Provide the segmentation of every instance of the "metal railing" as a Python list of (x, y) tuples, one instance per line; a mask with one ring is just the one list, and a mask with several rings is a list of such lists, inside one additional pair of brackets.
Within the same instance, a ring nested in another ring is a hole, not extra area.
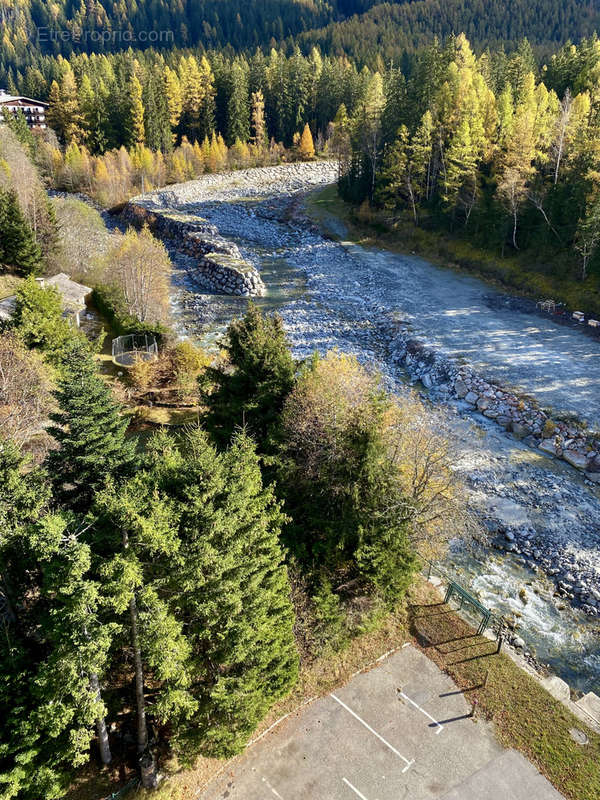
[(482, 616), (476, 633), (482, 636), (485, 630), (490, 629), (495, 635), (498, 647), (496, 652), (500, 652), (505, 632), (509, 628), (503, 616), (486, 607), (453, 577), (436, 562), (420, 556), (421, 560), (424, 564), (424, 570), (427, 574), (428, 581), (432, 575), (436, 575), (443, 579), (447, 584), (444, 602), (448, 603), (454, 595), (459, 598), (459, 606), (456, 610), (460, 614), (466, 602), (467, 607), (473, 608)]

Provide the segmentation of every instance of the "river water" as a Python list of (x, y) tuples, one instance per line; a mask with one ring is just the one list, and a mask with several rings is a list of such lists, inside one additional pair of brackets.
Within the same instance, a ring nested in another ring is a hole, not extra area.
[[(406, 378), (395, 365), (392, 371), (383, 345), (378, 341), (371, 320), (379, 308), (361, 292), (361, 284), (345, 271), (320, 273), (320, 260), (333, 253), (328, 244), (321, 254), (319, 243), (273, 220), (258, 221), (252, 214), (252, 224), (247, 226), (238, 206), (218, 205), (202, 209), (202, 216), (216, 223), (222, 234), (236, 241), (245, 258), (257, 265), (267, 289), (267, 296), (254, 301), (263, 308), (281, 312), (295, 356), (305, 357), (316, 348), (322, 352), (333, 347), (356, 354), (360, 360), (380, 369), (390, 389), (401, 391)], [(488, 607), (514, 620), (517, 631), (538, 659), (577, 690), (600, 692), (600, 622), (566, 605), (564, 600), (553, 596), (554, 585), (539, 571), (534, 571), (520, 555), (488, 549), (468, 550), (454, 543), (444, 565)], [(449, 424), (460, 443), (463, 470), (474, 488), (474, 509), (520, 516), (520, 521), (538, 522), (546, 514), (554, 519), (554, 528), (565, 527), (560, 514), (568, 512), (569, 503), (583, 507), (578, 496), (563, 493), (584, 491), (570, 471), (530, 461), (526, 446), (500, 434), (490, 421), (459, 409), (450, 409)], [(171, 251), (175, 267), (173, 277), (173, 312), (180, 335), (191, 337), (208, 349), (216, 349), (229, 320), (244, 313), (246, 299), (215, 294), (195, 281), (192, 260)], [(550, 511), (538, 503), (547, 488), (557, 507)], [(596, 511), (594, 506), (576, 523), (587, 531)], [(515, 494), (519, 480), (527, 486), (519, 490), (536, 496), (523, 499)], [(375, 256), (372, 267), (376, 280), (379, 261)]]

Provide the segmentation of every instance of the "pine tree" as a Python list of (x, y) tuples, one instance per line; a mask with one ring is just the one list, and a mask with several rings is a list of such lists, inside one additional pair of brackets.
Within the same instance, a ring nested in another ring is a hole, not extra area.
[(119, 407), (112, 398), (110, 389), (98, 373), (94, 360), (86, 343), (80, 339), (73, 339), (65, 349), (63, 357), (63, 371), (56, 394), (59, 411), (50, 416), (55, 425), (48, 429), (59, 445), (59, 449), (50, 451), (47, 460), (48, 469), (58, 491), (67, 503), (80, 508), (85, 507), (96, 491), (102, 488), (107, 478), (127, 474), (135, 464), (135, 443), (126, 439), (127, 419), (121, 415)]
[(87, 761), (94, 726), (101, 737), (101, 746), (105, 763), (110, 760), (99, 677), (105, 665), (114, 627), (100, 622), (98, 585), (89, 578), (90, 548), (79, 540), (81, 532), (68, 517), (48, 514), (49, 491), (45, 477), (39, 469), (25, 471), (28, 467), (10, 444), (4, 443), (0, 451), (0, 517), (3, 532), (0, 541), (1, 614), (4, 633), (0, 640), (0, 711), (3, 721), (0, 737), (0, 783), (10, 791), (2, 796), (50, 800), (63, 796), (72, 768)]
[(465, 225), (468, 221), (477, 197), (477, 170), (476, 151), (473, 145), (469, 123), (465, 118), (459, 126), (451, 140), (446, 153), (446, 170), (444, 181), (443, 199), (446, 204), (453, 212), (459, 207), (463, 209), (465, 216)]
[(107, 106), (108, 100), (108, 94), (102, 79), (94, 87), (87, 73), (83, 74), (79, 91), (79, 103), (83, 120), (83, 129), (85, 133), (85, 142), (92, 153), (101, 153), (106, 149), (109, 139), (109, 114)]
[[(94, 511), (99, 517), (97, 524), (99, 535), (105, 538), (112, 556), (102, 567), (106, 595), (119, 620), (128, 632), (133, 655), (137, 728), (137, 751), (140, 759), (142, 784), (145, 788), (154, 788), (157, 784), (156, 755), (149, 747), (145, 680), (150, 678), (157, 689), (153, 699), (153, 716), (162, 723), (176, 724), (190, 716), (196, 709), (196, 703), (188, 690), (191, 683), (190, 662), (190, 647), (180, 621), (169, 606), (168, 583), (175, 583), (182, 565), (177, 525), (179, 509), (157, 486), (156, 471), (165, 467), (154, 463), (117, 488), (111, 481), (106, 489), (97, 495)], [(167, 457), (168, 441), (162, 437), (163, 455)], [(178, 596), (174, 607), (181, 607)]]
[(143, 89), (144, 121), (144, 141), (149, 148), (154, 151), (167, 152), (171, 151), (173, 144), (168, 104), (162, 81), (162, 72), (150, 68)]
[(418, 200), (429, 200), (432, 188), (431, 183), (432, 150), (433, 136), (433, 118), (430, 111), (426, 111), (411, 141), (411, 168), (414, 191)]
[(386, 151), (382, 168), (378, 178), (378, 185), (375, 196), (377, 202), (382, 204), (388, 208), (395, 208), (401, 206), (402, 202), (411, 197), (407, 197), (407, 190), (410, 184), (409, 172), (408, 143), (408, 129), (403, 125), (399, 128), (395, 141)]
[(42, 252), (26, 219), (21, 210), (16, 192), (12, 190), (0, 190), (0, 265), (7, 267), (21, 275), (26, 276), (40, 272), (42, 267)]
[(309, 125), (306, 122), (301, 136), (298, 149), (298, 154), (303, 161), (312, 160), (315, 156), (315, 152), (313, 140)]
[(227, 140), (230, 145), (237, 139), (245, 143), (250, 137), (250, 114), (248, 90), (248, 66), (237, 60), (232, 64), (229, 80), (229, 97), (227, 107)]
[(145, 139), (144, 116), (144, 106), (142, 100), (142, 86), (136, 74), (133, 74), (130, 79), (128, 87), (129, 109), (129, 145), (132, 146), (144, 144)]
[(279, 416), (283, 403), (293, 384), (295, 367), (285, 335), (281, 319), (278, 315), (264, 316), (255, 304), (250, 304), (245, 318), (233, 321), (229, 326), (225, 346), (229, 364), (222, 367), (208, 367), (201, 378), (201, 394), (207, 409), (203, 417), (204, 423), (218, 444), (224, 446), (229, 442), (236, 427), (245, 426), (258, 443), (259, 451), (264, 452), (271, 447), (270, 440), (275, 434)]
[(204, 753), (221, 757), (240, 752), (271, 705), (290, 690), (297, 678), (298, 660), (293, 633), (294, 616), (289, 597), (290, 590), (279, 540), (280, 528), (284, 519), (271, 487), (264, 489), (258, 460), (252, 442), (245, 434), (237, 434), (230, 450), (220, 455), (209, 445), (206, 434), (198, 428), (189, 434), (182, 463), (165, 471), (165, 481), (176, 493), (182, 513), (180, 526), (185, 557), (176, 578), (192, 652), (193, 672), (199, 677), (194, 687), (200, 709), (179, 730), (180, 746), (191, 756), (200, 749)]

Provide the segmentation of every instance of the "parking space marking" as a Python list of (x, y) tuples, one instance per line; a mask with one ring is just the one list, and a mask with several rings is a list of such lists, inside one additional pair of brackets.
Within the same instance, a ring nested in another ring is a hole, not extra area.
[(443, 729), (443, 725), (438, 721), (433, 718), (430, 714), (409, 697), (402, 691), (398, 691), (401, 697), (409, 702), (417, 709), (433, 722), (437, 727), (435, 734), (441, 733)]
[(344, 777), (342, 780), (361, 800), (367, 800), (367, 798), (349, 781)]
[(278, 800), (284, 800), (283, 798), (277, 791), (263, 775), (262, 780), (271, 791), (272, 792), (274, 796), (278, 798)]
[(330, 696), (364, 726), (368, 730), (404, 762), (406, 766), (402, 770), (403, 773), (407, 771), (414, 762), (414, 759), (410, 761), (404, 757), (401, 753), (388, 742), (376, 731), (347, 705), (335, 695), (331, 694)]

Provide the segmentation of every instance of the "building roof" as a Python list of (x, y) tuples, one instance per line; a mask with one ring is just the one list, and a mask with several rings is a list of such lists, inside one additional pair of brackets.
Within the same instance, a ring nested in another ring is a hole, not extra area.
[(0, 321), (9, 321), (12, 317), (14, 313), (16, 305), (16, 297), (17, 296), (13, 295), (0, 300)]
[(85, 305), (85, 298), (92, 292), (91, 288), (71, 280), (69, 275), (65, 273), (60, 273), (50, 278), (41, 280), (42, 286), (53, 286), (58, 290), (62, 297), (65, 304), (76, 305), (82, 307)]
[(0, 105), (9, 103), (22, 102), (34, 105), (47, 107), (48, 103), (23, 96), (15, 96), (7, 94), (0, 92)]
[[(85, 308), (85, 298), (92, 292), (91, 288), (71, 280), (69, 276), (65, 273), (60, 273), (50, 278), (40, 278), (38, 280), (42, 286), (51, 286), (55, 287), (61, 296), (62, 301), (66, 311), (78, 311)], [(16, 305), (16, 295), (12, 295), (0, 300), (0, 321), (7, 321), (11, 319), (14, 313)]]

